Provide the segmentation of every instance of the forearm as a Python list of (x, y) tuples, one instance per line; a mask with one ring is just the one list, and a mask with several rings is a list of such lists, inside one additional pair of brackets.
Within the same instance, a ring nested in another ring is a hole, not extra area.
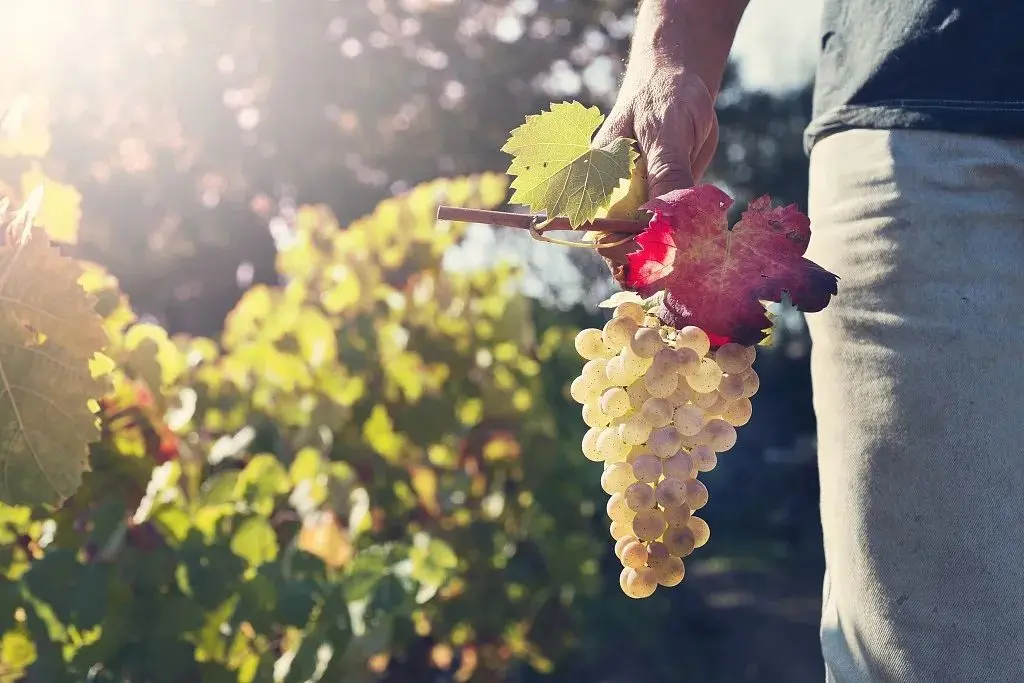
[(641, 70), (665, 67), (682, 67), (698, 75), (711, 92), (713, 97), (717, 95), (738, 25), (749, 0), (642, 0), (632, 41), (631, 66), (636, 63)]

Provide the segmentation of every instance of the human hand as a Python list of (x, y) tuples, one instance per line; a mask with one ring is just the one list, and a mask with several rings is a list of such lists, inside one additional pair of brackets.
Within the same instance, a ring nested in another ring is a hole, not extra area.
[[(646, 174), (649, 198), (657, 197), (674, 190), (690, 187), (697, 183), (710, 163), (718, 143), (718, 125), (713, 98), (707, 86), (696, 74), (677, 66), (656, 66), (653, 61), (643, 60), (631, 64), (614, 106), (595, 138), (594, 145), (605, 146), (618, 137), (627, 137), (636, 140), (640, 151), (640, 171)], [(598, 248), (598, 252), (605, 260), (619, 284), (624, 286), (626, 254), (637, 247), (630, 239), (623, 244), (608, 248)], [(610, 234), (598, 240), (599, 245), (621, 242), (630, 235)]]

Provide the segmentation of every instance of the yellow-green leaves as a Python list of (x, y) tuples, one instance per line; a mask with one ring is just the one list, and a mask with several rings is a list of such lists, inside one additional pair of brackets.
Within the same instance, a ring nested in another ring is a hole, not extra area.
[(57, 504), (76, 491), (88, 466), (88, 445), (100, 436), (96, 418), (88, 405), (103, 393), (104, 384), (90, 373), (89, 362), (108, 342), (100, 318), (94, 310), (92, 300), (78, 283), (83, 268), (51, 246), (41, 230), (28, 230), (18, 239), (11, 239), (0, 250), (0, 501), (10, 504)]
[(587, 108), (579, 102), (553, 104), (551, 110), (537, 115), (528, 116), (525, 123), (514, 130), (502, 150), (514, 157), (507, 173), (515, 177), (511, 185), (515, 191), (510, 201), (528, 206), (531, 210), (545, 213), (549, 216), (566, 216), (574, 228), (593, 220), (601, 210), (607, 207), (621, 181), (629, 179), (638, 155), (628, 138), (617, 138), (605, 147), (596, 148), (591, 145), (592, 138), (604, 118), (596, 107)]

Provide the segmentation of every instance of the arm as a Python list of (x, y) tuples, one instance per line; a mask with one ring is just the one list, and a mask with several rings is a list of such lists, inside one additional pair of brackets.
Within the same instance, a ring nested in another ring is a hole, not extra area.
[(749, 0), (642, 0), (638, 15), (632, 44), (631, 65), (638, 64), (645, 70), (662, 68), (683, 67), (700, 77), (713, 96), (717, 96), (728, 57), (738, 26)]

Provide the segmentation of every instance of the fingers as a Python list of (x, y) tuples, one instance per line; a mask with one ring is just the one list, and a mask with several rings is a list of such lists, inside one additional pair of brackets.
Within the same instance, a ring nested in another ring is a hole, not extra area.
[(709, 166), (716, 151), (719, 138), (719, 127), (716, 115), (712, 120), (711, 129), (705, 141), (696, 152), (696, 154), (692, 164), (694, 180), (695, 183), (699, 182)]
[(598, 245), (615, 245), (610, 247), (598, 247), (598, 254), (603, 257), (614, 280), (623, 288), (627, 288), (626, 280), (628, 269), (626, 256), (629, 252), (637, 250), (637, 246), (631, 234), (607, 234), (598, 241)]

